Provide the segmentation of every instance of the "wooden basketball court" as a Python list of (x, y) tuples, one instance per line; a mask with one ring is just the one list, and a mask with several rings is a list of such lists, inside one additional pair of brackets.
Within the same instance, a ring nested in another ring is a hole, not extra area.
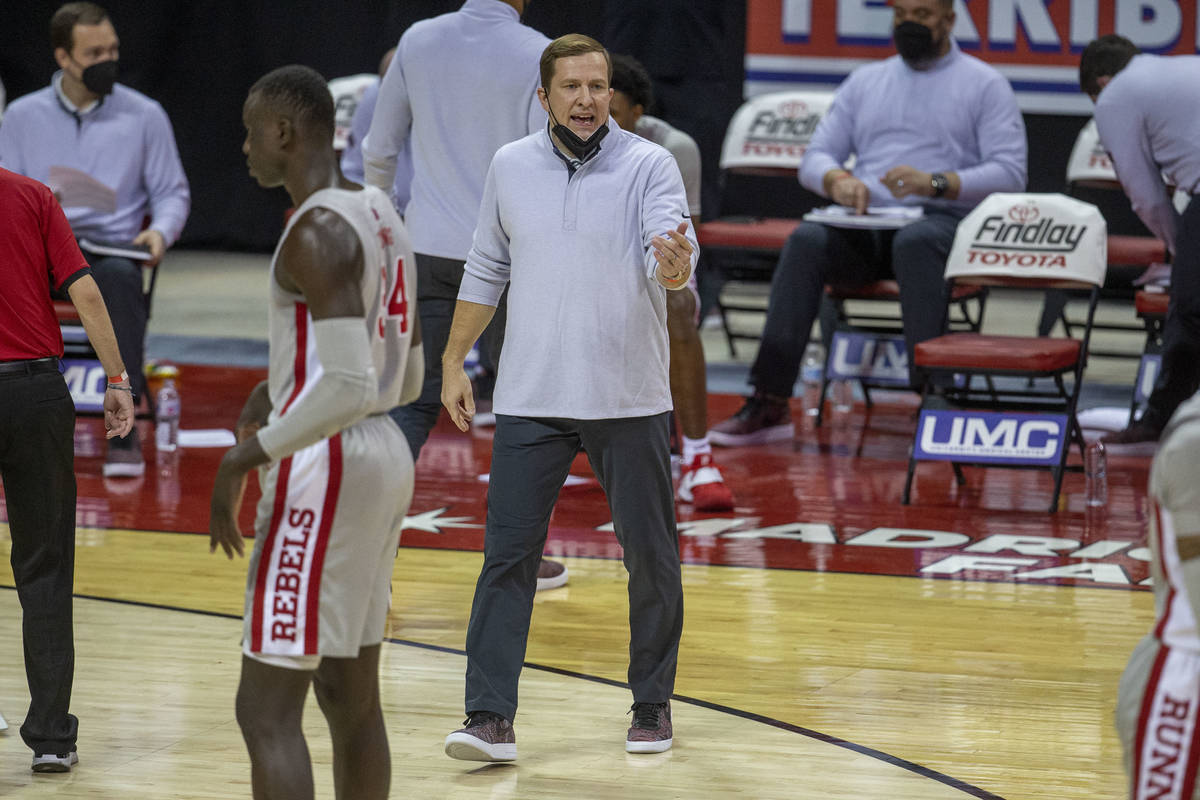
[[(920, 466), (912, 507), (898, 505), (916, 399), (895, 394), (866, 416), (861, 407), (785, 444), (720, 451), (717, 457), (739, 500), (735, 513), (703, 516), (679, 506), (686, 608), (674, 709), (676, 746), (665, 755), (631, 756), (622, 751), (630, 697), (623, 685), (627, 644), (625, 577), (602, 493), (583, 467), (558, 500), (548, 549), (570, 567), (570, 584), (537, 596), (516, 727), (521, 759), (513, 765), (488, 766), (450, 760), (441, 751), (442, 738), (462, 721), (465, 625), (481, 556), (490, 431), (457, 432), (443, 420), (421, 457), (416, 494), (395, 566), (392, 610), (380, 673), (393, 762), (393, 796), (420, 798), (1006, 798), (1120, 798), (1125, 793), (1119, 746), (1110, 721), (1118, 676), (1134, 643), (1151, 625), (1142, 507), (1148, 458), (1110, 459), (1110, 504), (1105, 510), (1085, 509), (1082, 476), (1067, 475), (1061, 511), (1046, 515), (1052, 481), (1041, 472), (967, 469), (967, 486), (957, 488), (948, 465)], [(15, 591), (0, 591), (0, 626), (10, 646), (0, 670), (0, 706), (11, 727), (0, 739), (0, 796), (86, 798), (248, 798), (249, 765), (234, 717), (245, 562), (208, 554), (207, 499), (220, 450), (187, 449), (176, 464), (155, 465), (151, 449), (145, 478), (108, 482), (99, 477), (103, 453), (99, 420), (82, 417), (77, 426), (78, 517), (75, 690), (72, 710), (80, 717), (79, 764), (70, 775), (33, 775), (17, 731), (28, 700), (20, 651), (20, 614)], [(183, 366), (184, 428), (230, 427), (261, 370)], [(319, 797), (333, 797), (327, 735), (315, 702), (305, 716)], [(710, 417), (719, 420), (737, 408), (737, 397), (712, 396)]]

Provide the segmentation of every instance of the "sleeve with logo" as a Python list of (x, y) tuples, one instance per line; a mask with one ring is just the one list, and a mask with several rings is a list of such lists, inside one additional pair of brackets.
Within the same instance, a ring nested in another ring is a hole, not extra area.
[[(677, 164), (667, 151), (660, 149), (647, 174), (645, 192), (642, 202), (642, 228), (647, 274), (650, 279), (656, 281), (657, 260), (651, 242), (654, 237), (667, 235), (669, 231), (676, 230), (680, 222), (685, 220), (687, 213), (687, 202), (682, 178)], [(690, 222), (685, 235), (693, 247), (689, 262), (689, 272), (678, 288), (684, 288), (698, 260), (699, 249), (695, 236), (695, 227)]]

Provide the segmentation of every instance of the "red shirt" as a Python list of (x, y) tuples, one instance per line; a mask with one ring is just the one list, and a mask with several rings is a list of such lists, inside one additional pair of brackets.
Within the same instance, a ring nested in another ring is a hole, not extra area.
[(39, 182), (0, 168), (0, 361), (32, 359), (63, 355), (63, 341), (51, 298), (51, 288), (64, 289), (76, 279), (88, 274), (88, 267), (59, 204), (48, 187)]

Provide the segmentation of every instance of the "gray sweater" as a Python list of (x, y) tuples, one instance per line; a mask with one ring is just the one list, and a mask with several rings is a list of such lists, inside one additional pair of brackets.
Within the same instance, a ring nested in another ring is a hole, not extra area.
[(1096, 105), (1095, 118), (1102, 145), (1110, 152), (1117, 175), (1130, 199), (1133, 208), (1149, 229), (1173, 251), (1178, 217), (1163, 182), (1163, 176), (1180, 188), (1194, 195), (1200, 190), (1200, 56), (1171, 56), (1138, 55), (1101, 91)]
[[(665, 289), (657, 282), (651, 239), (675, 229), (688, 212), (681, 172), (666, 149), (623, 131), (609, 118), (610, 131), (599, 152), (571, 174), (545, 129), (501, 148), (494, 157), (486, 181), (480, 214), (458, 298), (476, 303), (496, 306), (506, 283), (510, 283), (507, 326), (494, 397), (494, 412), (516, 416), (597, 419), (647, 416), (671, 409)], [(687, 234), (693, 245), (693, 269), (698, 249), (691, 228)]]

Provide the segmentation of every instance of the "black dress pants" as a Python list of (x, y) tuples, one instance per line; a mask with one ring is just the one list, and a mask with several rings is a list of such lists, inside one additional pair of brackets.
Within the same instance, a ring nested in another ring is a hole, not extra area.
[(538, 570), (555, 501), (578, 451), (585, 451), (594, 472), (606, 494), (627, 572), (630, 634), (628, 680), (635, 702), (666, 702), (673, 694), (678, 648), (684, 618), (680, 560), (669, 461), (668, 413), (645, 417), (590, 420), (531, 418), (497, 415), (489, 489), (483, 565), (475, 591), (467, 635), (466, 712), (491, 711), (512, 720), (518, 705), (518, 682), (525, 655)]
[[(418, 286), (417, 295), (425, 370), (422, 391), (418, 398), (408, 405), (394, 407), (389, 413), (405, 435), (415, 462), (441, 412), (442, 356), (447, 344), (457, 298), (464, 271), (464, 261), (449, 259), (417, 253), (416, 258)], [(503, 342), (506, 314), (506, 293), (480, 341), (480, 363), (493, 377), (497, 370)]]
[(76, 486), (73, 468), (74, 405), (62, 375), (53, 367), (46, 371), (0, 375), (0, 470), (12, 543), (11, 563), (23, 616), (23, 647), (31, 703), (20, 732), (24, 742), (36, 753), (64, 754), (75, 750), (78, 722), (69, 712), (74, 667), (72, 604), (75, 533)]
[(1195, 194), (1181, 216), (1176, 236), (1175, 258), (1172, 265), (1170, 296), (1163, 334), (1162, 367), (1142, 420), (1145, 425), (1156, 431), (1161, 431), (1177, 407), (1200, 389), (1200, 202)]

